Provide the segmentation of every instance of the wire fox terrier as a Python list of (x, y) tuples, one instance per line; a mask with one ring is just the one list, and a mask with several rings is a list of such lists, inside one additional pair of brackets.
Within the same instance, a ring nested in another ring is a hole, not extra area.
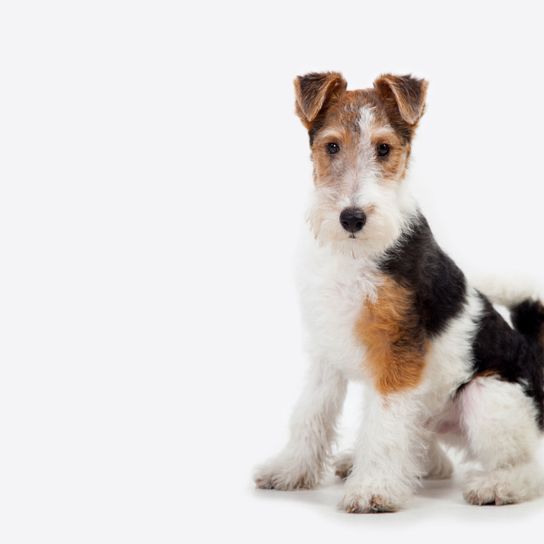
[[(464, 497), (470, 504), (506, 504), (529, 500), (539, 494), (542, 481), (536, 455), (539, 436), (544, 427), (544, 305), (520, 292), (485, 289), (487, 296), (468, 284), (463, 273), (436, 243), (428, 224), (410, 194), (405, 180), (414, 133), (424, 111), (427, 82), (410, 76), (383, 75), (374, 82), (373, 88), (349, 91), (341, 73), (311, 73), (295, 79), (296, 112), (309, 133), (315, 188), (309, 215), (310, 234), (305, 248), (300, 289), (311, 364), (306, 386), (292, 417), (290, 438), (283, 452), (256, 470), (255, 481), (258, 488), (285, 490), (316, 487), (330, 460), (337, 418), (342, 408), (349, 379), (364, 383), (364, 413), (354, 452), (335, 459), (336, 474), (346, 480), (342, 508), (351, 513), (396, 511), (412, 496), (422, 478), (449, 478), (454, 470), (440, 443), (461, 448), (479, 468), (469, 473), (464, 484)], [(489, 301), (505, 304), (510, 310), (512, 328)]]

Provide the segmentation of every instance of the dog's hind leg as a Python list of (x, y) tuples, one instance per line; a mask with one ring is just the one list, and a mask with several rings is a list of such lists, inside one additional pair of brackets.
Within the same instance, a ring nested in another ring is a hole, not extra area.
[(289, 442), (280, 454), (257, 469), (254, 477), (257, 488), (287, 490), (313, 487), (319, 483), (324, 467), (329, 459), (331, 444), (336, 436), (336, 421), (343, 404), (347, 386), (345, 378), (336, 370), (329, 365), (317, 363), (311, 370), (306, 388), (296, 407), (291, 420), (291, 430)]
[(542, 487), (542, 476), (535, 455), (539, 434), (538, 426), (536, 422), (536, 410), (531, 399), (524, 394), (522, 387), (518, 384), (506, 382), (493, 377), (481, 377), (472, 381), (461, 393), (459, 398), (462, 429), (466, 435), (470, 455), (481, 464), (481, 469), (470, 473), (465, 483), (464, 496), (468, 503), (479, 505), (493, 504), (498, 505), (516, 503), (529, 500), (540, 494)]

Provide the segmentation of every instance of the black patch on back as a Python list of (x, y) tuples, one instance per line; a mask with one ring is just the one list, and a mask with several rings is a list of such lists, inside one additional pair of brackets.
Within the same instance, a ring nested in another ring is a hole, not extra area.
[[(477, 322), (478, 327), (473, 343), (473, 376), (491, 373), (506, 381), (520, 384), (528, 396), (533, 399), (538, 413), (538, 424), (544, 430), (544, 347), (542, 343), (542, 333), (544, 326), (544, 308), (540, 303), (528, 301), (519, 305), (512, 310), (512, 320), (518, 331), (510, 327), (485, 296), (479, 294), (483, 304), (483, 311)], [(398, 283), (412, 290), (415, 294), (416, 311), (423, 329), (429, 337), (439, 334), (446, 328), (449, 321), (460, 313), (466, 300), (467, 289), (464, 274), (436, 243), (426, 219), (420, 214), (411, 228), (394, 247), (387, 251), (380, 264), (380, 269), (385, 273), (392, 276)]]
[(398, 244), (386, 252), (380, 264), (380, 269), (391, 276), (400, 284), (410, 289), (415, 293), (416, 309), (426, 333), (431, 336), (441, 333), (445, 328), (448, 322), (460, 312), (466, 299), (466, 282), (463, 273), (438, 245), (425, 218), (420, 213), (410, 231), (402, 237)]
[(518, 331), (540, 343), (544, 343), (544, 306), (541, 301), (528, 299), (511, 308), (511, 317), (513, 325)]
[[(538, 424), (544, 429), (544, 353), (537, 340), (532, 338), (530, 334), (526, 335), (512, 328), (495, 309), (486, 297), (480, 294), (484, 306), (484, 310), (478, 322), (479, 328), (473, 343), (473, 356), (474, 374), (487, 373), (495, 373), (502, 379), (509, 382), (521, 384), (526, 394), (532, 398), (538, 411)], [(523, 322), (526, 327), (530, 330), (529, 323)]]

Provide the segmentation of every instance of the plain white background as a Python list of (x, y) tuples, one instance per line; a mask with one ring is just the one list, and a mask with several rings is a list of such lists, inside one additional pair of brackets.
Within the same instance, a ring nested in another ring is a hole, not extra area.
[[(338, 484), (295, 494), (254, 492), (250, 477), (253, 466), (278, 450), (285, 439), (289, 413), (301, 387), (305, 366), (293, 273), (294, 254), (312, 181), (307, 136), (293, 113), (292, 80), (296, 74), (318, 70), (342, 70), (352, 88), (367, 86), (382, 72), (412, 73), (430, 80), (428, 107), (413, 149), (412, 184), (440, 242), (466, 270), (522, 274), (538, 279), (544, 269), (542, 144), (544, 124), (541, 9), (537, 2), (335, 1), (265, 2), (65, 1), (4, 1), (0, 8), (0, 538), (4, 542), (324, 542), (474, 540), (521, 542), (541, 533), (544, 501), (504, 508), (477, 508), (464, 505), (458, 482), (427, 485), (403, 513), (381, 516), (349, 516), (334, 509), (343, 492)], [(342, 439), (348, 441), (358, 415), (358, 389), (352, 390), (342, 424)]]

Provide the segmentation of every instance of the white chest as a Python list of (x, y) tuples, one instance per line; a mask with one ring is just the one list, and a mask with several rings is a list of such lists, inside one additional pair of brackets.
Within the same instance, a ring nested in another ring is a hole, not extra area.
[(359, 259), (354, 259), (348, 256), (334, 254), (326, 249), (311, 245), (304, 250), (299, 271), (299, 285), (303, 317), (307, 334), (307, 347), (311, 356), (324, 360), (340, 369), (351, 379), (363, 379), (365, 348), (355, 334), (355, 327), (364, 309), (366, 300), (375, 298), (377, 277), (375, 265)]

